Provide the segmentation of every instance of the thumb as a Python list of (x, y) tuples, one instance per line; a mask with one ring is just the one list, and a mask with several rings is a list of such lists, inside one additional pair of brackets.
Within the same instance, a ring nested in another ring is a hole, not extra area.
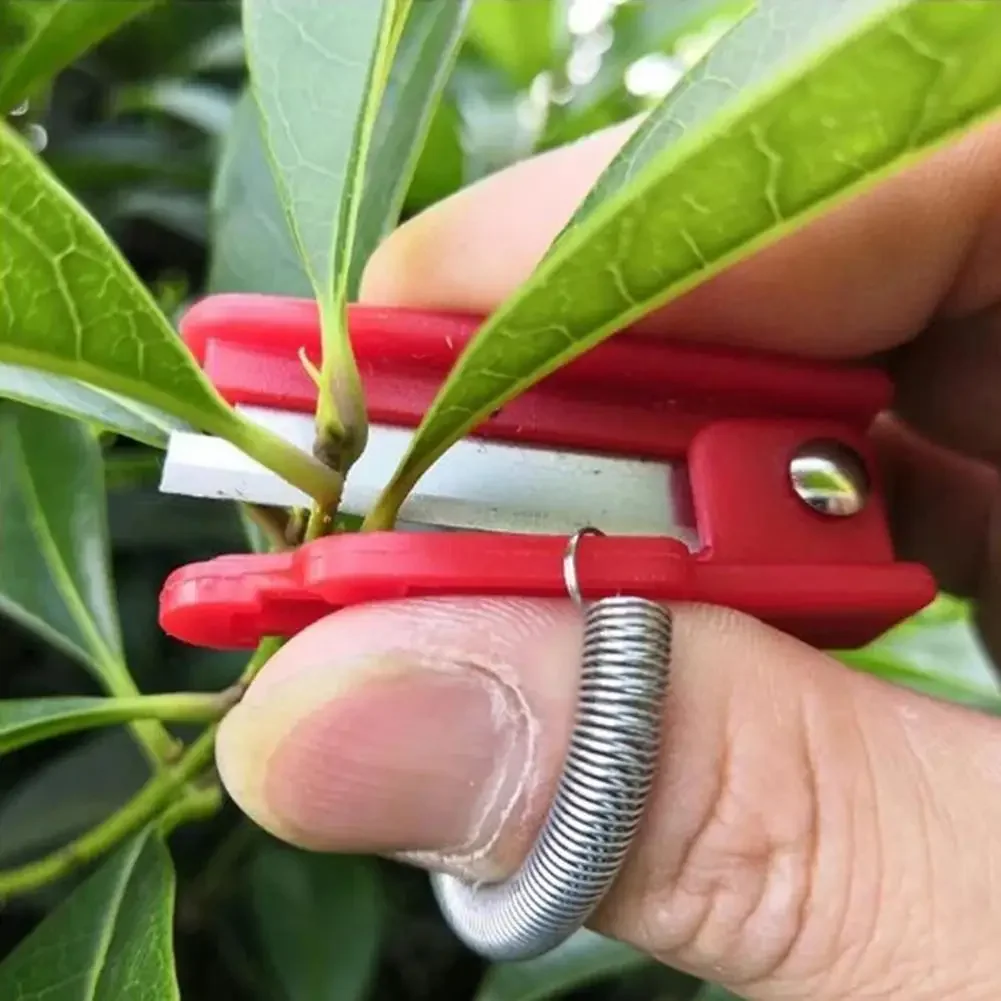
[[(619, 878), (591, 926), (621, 939), (673, 966), (724, 984), (751, 999), (959, 999), (1001, 996), (995, 932), (1001, 924), (995, 835), (1001, 828), (1001, 729), (997, 720), (883, 684), (749, 618), (717, 609), (686, 606), (676, 608), (673, 666), (659, 774), (646, 819)], [(345, 609), (302, 633), (280, 650), (221, 726), (217, 762), (230, 793), (252, 818), (279, 837), (309, 849), (402, 855), (427, 867), (490, 880), (509, 874), (529, 852), (555, 791), (573, 720), (582, 622), (571, 602), (451, 599), (398, 602)]]

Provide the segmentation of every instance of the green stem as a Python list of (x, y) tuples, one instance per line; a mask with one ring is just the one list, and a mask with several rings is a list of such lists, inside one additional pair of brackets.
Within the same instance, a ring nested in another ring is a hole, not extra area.
[(343, 488), (343, 478), (338, 472), (328, 467), (311, 455), (263, 427), (238, 415), (235, 411), (226, 427), (216, 431), (251, 457), (315, 500), (321, 507), (337, 507)]
[(175, 765), (164, 770), (148, 782), (130, 801), (100, 824), (74, 841), (44, 858), (21, 867), (0, 873), (0, 902), (15, 895), (27, 893), (63, 877), (74, 869), (99, 857), (121, 840), (147, 824), (163, 810), (172, 796), (212, 760), (217, 727), (213, 724), (203, 732)]
[(391, 531), (395, 526), (400, 510), (412, 485), (401, 483), (390, 483), (378, 498), (376, 503), (367, 513), (359, 530), (363, 532), (384, 531)]
[[(199, 723), (217, 721), (234, 703), (234, 692), (224, 692), (219, 694), (185, 693), (102, 699), (85, 714), (70, 713), (26, 720), (24, 725), (9, 727), (0, 734), (0, 756), (32, 743), (85, 730), (125, 723), (135, 725), (142, 720), (182, 723)], [(55, 697), (51, 700), (58, 706), (59, 698)], [(160, 762), (161, 768), (169, 762)]]
[(260, 642), (247, 664), (237, 683), (236, 689), (245, 690), (275, 653), (284, 645), (286, 639), (278, 637), (265, 637)]
[(165, 837), (169, 836), (176, 828), (190, 822), (212, 816), (221, 809), (223, 800), (223, 791), (219, 782), (214, 782), (202, 788), (190, 787), (173, 803), (164, 811), (159, 820), (160, 833)]
[(124, 714), (134, 710), (134, 720), (151, 719), (173, 723), (189, 723), (212, 722), (221, 718), (234, 704), (233, 697), (229, 692), (209, 693), (187, 693), (183, 692), (120, 698), (115, 699), (115, 709)]
[[(170, 734), (157, 718), (142, 720), (134, 720), (127, 725), (156, 772), (162, 771), (164, 767), (177, 759), (183, 745)], [(117, 699), (138, 701), (143, 697), (126, 665), (109, 653), (103, 662), (105, 669), (102, 674), (103, 687), (110, 696)]]

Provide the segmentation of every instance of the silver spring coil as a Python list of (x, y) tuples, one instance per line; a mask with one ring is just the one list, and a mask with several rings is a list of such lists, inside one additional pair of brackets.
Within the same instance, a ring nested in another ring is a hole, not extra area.
[[(576, 717), (558, 788), (540, 835), (520, 869), (505, 882), (473, 885), (446, 874), (435, 874), (431, 879), (440, 909), (455, 934), (468, 947), (491, 961), (526, 960), (550, 951), (582, 927), (608, 891), (619, 872), (642, 819), (655, 776), (659, 756), (672, 641), (672, 618), (665, 608), (639, 597), (608, 597), (586, 607), (583, 646)], [(568, 591), (579, 602), (575, 572), (566, 568)], [(568, 553), (571, 564), (578, 536), (573, 537)]]

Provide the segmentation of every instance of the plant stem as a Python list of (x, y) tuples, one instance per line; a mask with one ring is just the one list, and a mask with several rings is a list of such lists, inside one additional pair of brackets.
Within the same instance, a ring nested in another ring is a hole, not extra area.
[(172, 796), (212, 760), (217, 724), (213, 724), (202, 733), (175, 765), (166, 769), (149, 781), (130, 801), (100, 824), (74, 841), (44, 858), (21, 867), (0, 873), (0, 901), (19, 894), (24, 894), (63, 877), (74, 869), (99, 857), (121, 840), (149, 822), (161, 812)]
[[(155, 719), (136, 720), (127, 725), (157, 774), (177, 759), (183, 745), (168, 732), (161, 722)], [(144, 698), (125, 663), (109, 653), (103, 662), (102, 680), (105, 691), (113, 698), (127, 700), (136, 700)]]
[(213, 815), (221, 808), (223, 800), (223, 791), (219, 782), (214, 782), (202, 788), (190, 787), (173, 803), (164, 810), (159, 821), (160, 832), (165, 837), (169, 836), (176, 828), (194, 820), (203, 819)]
[(181, 692), (151, 695), (140, 695), (135, 697), (116, 699), (116, 708), (124, 712), (134, 710), (136, 719), (155, 719), (163, 722), (182, 723), (212, 722), (219, 719), (232, 706), (232, 700), (227, 692), (193, 693)]
[(284, 645), (286, 639), (278, 637), (265, 637), (260, 641), (258, 646), (248, 662), (236, 685), (238, 689), (245, 690), (275, 653)]
[(343, 479), (340, 473), (321, 462), (316, 458), (263, 427), (234, 413), (233, 420), (218, 432), (248, 455), (312, 498), (323, 507), (335, 507), (339, 503), (343, 487)]

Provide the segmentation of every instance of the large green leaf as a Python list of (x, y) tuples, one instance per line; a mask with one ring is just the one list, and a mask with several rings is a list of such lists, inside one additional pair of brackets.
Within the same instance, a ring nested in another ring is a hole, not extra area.
[(375, 124), (355, 240), (351, 255), (347, 294), (350, 299), (356, 296), (363, 267), (380, 240), (396, 225), (445, 87), (458, 53), (471, 0), (435, 0), (435, 3), (417, 2), (412, 4), (390, 72), (386, 88)]
[[(443, 118), (434, 114), (457, 49), (469, 0), (442, 0), (431, 4), (414, 4), (404, 29), (375, 126), (351, 262), (347, 296), (355, 297), (362, 269), (375, 246), (396, 223), (431, 127)], [(246, 93), (238, 104), (224, 144), (213, 196), (214, 233), (209, 287), (215, 292), (250, 292), (298, 296), (315, 294), (298, 251), (262, 139), (260, 119), (252, 95)]]
[(40, 407), (90, 423), (105, 430), (160, 448), (165, 448), (171, 431), (190, 429), (184, 422), (128, 399), (68, 378), (15, 365), (0, 365), (0, 396)]
[(122, 646), (114, 592), (110, 577), (102, 454), (95, 436), (81, 423), (34, 407), (8, 402), (0, 406), (0, 582), (0, 610), (83, 662), (112, 692), (131, 695), (129, 675), (122, 656)]
[(141, 998), (153, 1001), (180, 1001), (173, 954), (173, 930), (175, 875), (167, 849), (159, 838), (146, 830), (125, 843), (22, 941), (0, 966), (0, 998), (21, 1001), (122, 1001), (127, 998)]
[(35, 699), (0, 700), (0, 756), (32, 743), (83, 730), (141, 719), (157, 719), (178, 722), (209, 721), (219, 714), (211, 696), (183, 694), (171, 694), (120, 698), (69, 697), (58, 696)]
[(224, 141), (212, 198), (212, 230), (209, 288), (213, 293), (242, 292), (308, 297), (313, 294), (311, 283), (299, 256), (268, 160), (261, 133), (261, 126), (253, 95), (248, 91), (240, 98)]
[(124, 24), (153, 6), (156, 0), (115, 0), (111, 2), (94, 2), (88, 0), (5, 0), (0, 5), (0, 116), (10, 110), (31, 94), (35, 87), (45, 82)]
[(390, 524), (409, 489), (443, 452), (506, 401), (631, 322), (802, 225), (835, 202), (860, 191), (992, 114), (1001, 104), (1001, 4), (974, 0), (928, 3), (921, 0), (760, 0), (759, 7), (724, 37), (686, 83), (672, 91), (619, 156), (529, 280), (492, 314), (448, 377), (369, 523)]
[(407, 0), (342, 0), (334, 5), (317, 0), (295, 4), (285, 0), (243, 0), (244, 20), (249, 65), (267, 147), (294, 238), (320, 307), (324, 349), (318, 415), (323, 441), (344, 450), (338, 461), (350, 464), (364, 446), (367, 434), (364, 399), (346, 325), (346, 302), (355, 290), (365, 258), (398, 214), (435, 106), (458, 47), (467, 4), (464, 0), (442, 0), (431, 5)]
[(231, 420), (229, 408), (215, 392), (148, 293), (108, 238), (9, 128), (0, 128), (0, 173), (4, 178), (4, 195), (0, 205), (0, 360), (70, 376), (133, 398), (173, 414), (197, 426), (218, 426)]
[(348, 465), (366, 442), (366, 418), (363, 392), (348, 333), (346, 319), (347, 283), (368, 156), (378, 104), (385, 85), (387, 59), (392, 57), (396, 20), (409, 4), (408, 0), (305, 0), (243, 0), (243, 19), (251, 81), (261, 116), (264, 138), (295, 239), (319, 304), (323, 338), (323, 364), (317, 413), (324, 444), (345, 447)]
[(320, 855), (269, 844), (255, 856), (251, 869), (249, 888), (261, 949), (276, 984), (275, 1001), (359, 1001), (366, 997), (378, 956), (383, 910), (378, 864), (373, 859), (349, 856)]
[(318, 461), (238, 416), (212, 387), (149, 293), (93, 218), (76, 202), (9, 127), (0, 124), (0, 174), (5, 182), (0, 208), (0, 363), (12, 363), (74, 378), (170, 414), (198, 428), (226, 438), (315, 497), (331, 498), (339, 492), (337, 482)]

